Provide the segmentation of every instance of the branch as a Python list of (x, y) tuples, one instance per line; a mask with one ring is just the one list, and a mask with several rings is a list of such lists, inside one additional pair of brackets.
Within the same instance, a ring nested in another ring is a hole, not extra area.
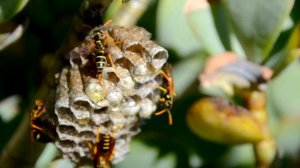
[[(80, 11), (76, 16), (76, 18), (70, 32), (62, 43), (60, 47), (55, 54), (51, 57), (47, 67), (46, 66), (47, 72), (45, 78), (37, 93), (36, 98), (47, 100), (48, 97), (53, 89), (55, 85), (54, 75), (60, 70), (63, 65), (62, 61), (62, 57), (71, 49), (75, 46), (78, 41), (82, 41), (82, 36), (84, 37), (87, 32), (84, 28), (85, 21), (81, 20), (86, 17), (82, 15), (86, 12), (83, 12), (89, 10), (91, 6), (98, 5), (101, 9), (102, 15), (113, 0), (104, 0), (100, 1), (94, 0), (85, 0), (82, 4)], [(32, 103), (24, 114), (23, 119), (21, 123), (17, 129), (7, 145), (4, 149), (1, 156), (0, 161), (1, 168), (2, 167), (8, 168), (13, 167), (32, 167), (42, 151), (45, 145), (37, 143), (31, 143), (30, 139), (29, 120), (29, 113), (34, 105)], [(30, 102), (34, 102), (34, 98), (33, 100)]]

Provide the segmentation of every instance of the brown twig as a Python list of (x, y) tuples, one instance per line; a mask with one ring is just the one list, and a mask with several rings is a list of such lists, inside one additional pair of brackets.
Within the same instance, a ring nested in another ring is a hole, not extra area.
[(124, 3), (123, 4), (120, 10), (114, 15), (112, 19), (114, 24), (125, 27), (130, 27), (134, 26), (143, 14), (149, 5), (150, 1), (149, 3), (150, 0), (129, 0), (128, 2)]

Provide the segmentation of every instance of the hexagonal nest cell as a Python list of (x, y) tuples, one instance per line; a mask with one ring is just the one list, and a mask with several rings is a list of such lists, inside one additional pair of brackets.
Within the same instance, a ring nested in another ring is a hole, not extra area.
[[(64, 67), (58, 77), (54, 107), (54, 115), (57, 120), (54, 125), (57, 135), (54, 140), (57, 147), (61, 150), (63, 157), (68, 158), (77, 164), (82, 164), (82, 161), (91, 160), (92, 153), (87, 144), (88, 141), (95, 143), (97, 133), (108, 134), (116, 139), (114, 157), (111, 163), (116, 163), (124, 159), (125, 155), (129, 152), (129, 144), (133, 136), (140, 132), (140, 120), (150, 118), (157, 108), (157, 104), (160, 98), (160, 91), (157, 86), (162, 85), (162, 77), (160, 71), (166, 63), (168, 56), (168, 52), (163, 48), (150, 40), (151, 36), (145, 29), (138, 27), (128, 28), (124, 28), (117, 26), (106, 26), (104, 27), (96, 27), (91, 31), (84, 42), (69, 52), (68, 57), (70, 62), (70, 66)], [(94, 35), (96, 31), (101, 31), (105, 48), (105, 54), (110, 56), (112, 61), (102, 68), (102, 73), (98, 74), (94, 55), (95, 45)], [(98, 79), (99, 74), (102, 80)]]

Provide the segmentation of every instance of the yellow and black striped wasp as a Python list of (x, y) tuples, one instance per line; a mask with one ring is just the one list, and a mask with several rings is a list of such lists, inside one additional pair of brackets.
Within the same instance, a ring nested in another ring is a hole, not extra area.
[(111, 167), (110, 162), (113, 158), (114, 156), (115, 138), (109, 135), (108, 133), (104, 134), (100, 134), (99, 128), (97, 131), (96, 140), (95, 144), (88, 142), (88, 145), (90, 149), (92, 152), (92, 157), (94, 165), (95, 168), (109, 168)]
[(36, 101), (35, 99), (35, 105), (32, 111), (31, 110), (30, 119), (31, 139), (32, 141), (34, 140), (45, 143), (53, 141), (53, 139), (47, 135), (45, 128), (44, 128), (45, 126), (42, 120), (41, 119), (42, 115), (45, 113), (46, 109), (44, 102), (41, 100), (37, 99)]
[(162, 70), (161, 68), (160, 73), (163, 77), (163, 82), (164, 86), (158, 86), (158, 90), (159, 88), (162, 92), (162, 99), (161, 97), (159, 101), (160, 101), (161, 105), (164, 109), (160, 111), (155, 113), (155, 115), (160, 115), (166, 112), (168, 113), (169, 123), (169, 125), (172, 125), (173, 121), (171, 111), (173, 104), (175, 93), (174, 85), (171, 73), (171, 66), (168, 64), (167, 64), (162, 68), (165, 70)]
[(95, 68), (96, 72), (96, 76), (101, 83), (102, 77), (102, 72), (104, 68), (109, 66), (114, 66), (111, 56), (106, 50), (105, 46), (106, 40), (104, 33), (105, 28), (109, 25), (112, 20), (110, 20), (105, 23), (102, 26), (96, 27), (90, 32), (89, 39), (84, 42), (79, 46), (70, 51), (69, 54), (70, 59), (75, 60), (80, 58), (78, 57), (82, 57), (90, 59), (91, 61), (92, 62), (96, 64)]
[(95, 43), (95, 48), (92, 54), (95, 58), (97, 73), (97, 77), (100, 82), (101, 80), (101, 74), (104, 68), (108, 66), (108, 60), (111, 66), (114, 66), (113, 63), (113, 62), (110, 54), (106, 52), (104, 41), (105, 39), (103, 33), (103, 28), (107, 26), (111, 21), (112, 20), (109, 20), (98, 29), (94, 30), (92, 39)]

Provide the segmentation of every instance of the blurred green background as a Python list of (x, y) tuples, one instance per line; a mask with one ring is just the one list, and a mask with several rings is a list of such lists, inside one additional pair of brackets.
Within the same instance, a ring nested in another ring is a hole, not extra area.
[[(129, 155), (114, 167), (124, 168), (129, 167), (159, 168), (184, 167), (254, 167), (255, 163), (251, 145), (247, 144), (231, 146), (217, 144), (203, 139), (190, 132), (186, 122), (186, 113), (190, 106), (205, 94), (199, 90), (198, 76), (203, 68), (207, 58), (226, 51), (233, 51), (241, 57), (262, 65), (272, 68), (275, 73), (269, 84), (267, 92), (268, 109), (272, 130), (279, 146), (279, 153), (276, 163), (276, 167), (300, 167), (300, 63), (299, 59), (300, 41), (300, 29), (299, 25), (300, 9), (299, 1), (288, 0), (284, 1), (278, 0), (253, 1), (238, 0), (210, 1), (194, 0), (149, 0), (146, 10), (136, 24), (151, 32), (154, 40), (169, 51), (169, 61), (173, 66), (173, 76), (177, 93), (176, 99), (172, 112), (174, 120), (173, 125), (169, 126), (165, 115), (158, 117), (153, 116), (150, 120), (144, 121), (141, 133), (134, 138)], [(46, 75), (47, 60), (54, 54), (61, 45), (72, 25), (73, 19), (81, 4), (82, 0), (65, 1), (53, 0), (33, 0), (29, 2), (20, 0), (0, 0), (0, 32), (4, 35), (19, 24), (26, 23), (25, 29), (20, 38), (0, 51), (0, 84), (1, 116), (0, 123), (1, 131), (0, 148), (2, 152), (14, 133), (35, 96)], [(19, 95), (13, 99), (20, 103), (16, 103), (10, 109), (3, 105), (3, 100), (12, 95)], [(2, 118), (8, 113), (19, 112), (9, 121)], [(8, 41), (0, 38), (0, 48)]]

